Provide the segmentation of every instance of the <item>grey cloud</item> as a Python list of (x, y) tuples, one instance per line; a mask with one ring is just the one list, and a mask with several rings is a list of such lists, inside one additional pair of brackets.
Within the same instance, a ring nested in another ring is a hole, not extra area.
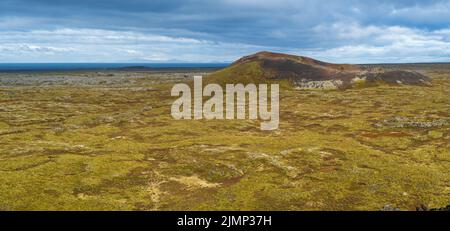
[[(116, 46), (138, 46), (136, 42), (146, 46), (162, 44), (164, 39), (170, 40), (171, 46), (186, 46), (185, 52), (193, 52), (187, 49), (197, 42), (209, 47), (203, 51), (211, 53), (204, 54), (205, 59), (217, 58), (226, 60), (242, 53), (238, 51), (231, 54), (220, 49), (216, 50), (210, 49), (224, 43), (231, 49), (238, 49), (244, 46), (253, 48), (245, 51), (257, 49), (306, 52), (311, 51), (324, 51), (349, 47), (387, 47), (396, 41), (382, 39), (389, 35), (379, 36), (373, 35), (375, 29), (392, 28), (398, 27), (429, 33), (448, 29), (450, 24), (450, 5), (448, 1), (430, 0), (421, 1), (413, 0), (399, 0), (395, 1), (383, 0), (345, 0), (337, 1), (313, 0), (268, 0), (264, 1), (250, 0), (156, 0), (152, 1), (136, 0), (121, 1), (117, 0), (80, 0), (76, 1), (46, 0), (2, 0), (0, 4), (0, 41), (9, 42), (7, 34), (17, 33), (15, 39), (19, 42), (33, 43), (49, 46), (53, 43), (57, 46), (64, 44), (63, 40), (72, 40), (67, 37), (73, 36), (77, 44), (94, 45), (97, 41), (106, 42), (113, 50), (122, 49)], [(61, 35), (63, 30), (81, 33), (70, 35)], [(164, 57), (175, 59), (171, 53), (166, 51)], [(103, 35), (83, 33), (87, 31), (104, 33)], [(448, 41), (445, 36), (432, 41)], [(182, 54), (187, 59), (199, 55)], [(40, 36), (43, 30), (48, 32), (48, 36)], [(386, 32), (395, 35), (398, 31), (391, 30)]]

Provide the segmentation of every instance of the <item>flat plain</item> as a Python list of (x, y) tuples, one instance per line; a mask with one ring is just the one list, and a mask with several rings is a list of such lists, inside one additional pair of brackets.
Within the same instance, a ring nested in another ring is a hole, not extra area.
[(413, 210), (422, 204), (434, 208), (450, 205), (450, 64), (417, 64), (413, 65), (391, 65), (387, 67), (417, 70), (432, 78), (432, 86), (381, 85), (373, 87), (338, 90), (298, 90), (286, 86), (280, 89), (280, 128), (275, 131), (263, 131), (259, 129), (260, 121), (248, 120), (173, 120), (170, 113), (171, 104), (176, 98), (170, 96), (170, 90), (174, 83), (190, 81), (192, 76), (208, 74), (199, 70), (171, 72), (97, 71), (0, 73), (0, 210), (379, 210), (387, 206), (404, 210)]

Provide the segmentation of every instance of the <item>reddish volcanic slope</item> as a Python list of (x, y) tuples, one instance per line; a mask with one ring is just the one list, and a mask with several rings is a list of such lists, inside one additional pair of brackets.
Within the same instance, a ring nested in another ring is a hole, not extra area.
[(419, 85), (429, 84), (430, 79), (420, 73), (400, 70), (393, 71), (389, 71), (382, 68), (373, 68), (347, 64), (335, 64), (319, 61), (311, 58), (278, 53), (266, 52), (260, 52), (255, 54), (243, 57), (232, 64), (224, 70), (218, 71), (221, 73), (228, 73), (227, 76), (233, 76), (239, 78), (243, 71), (247, 73), (243, 67), (252, 66), (253, 69), (257, 65), (258, 73), (262, 73), (261, 78), (269, 80), (288, 80), (300, 88), (346, 88), (351, 87), (356, 83), (365, 83), (363, 84), (377, 83)]

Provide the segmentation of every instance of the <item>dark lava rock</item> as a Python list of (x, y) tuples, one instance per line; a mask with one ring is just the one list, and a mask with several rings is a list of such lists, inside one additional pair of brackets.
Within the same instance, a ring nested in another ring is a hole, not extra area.
[(234, 79), (238, 79), (242, 76), (248, 76), (248, 69), (242, 67), (246, 64), (256, 64), (258, 71), (253, 73), (262, 73), (262, 76), (250, 76), (254, 79), (277, 80), (288, 80), (299, 88), (332, 88), (341, 89), (353, 87), (357, 83), (357, 87), (366, 86), (372, 86), (380, 83), (410, 85), (429, 85), (431, 79), (417, 72), (398, 70), (386, 70), (380, 67), (376, 68), (362, 65), (340, 64), (329, 63), (316, 60), (307, 57), (268, 52), (260, 52), (242, 58), (233, 63), (228, 67), (218, 72), (221, 73), (226, 73)]

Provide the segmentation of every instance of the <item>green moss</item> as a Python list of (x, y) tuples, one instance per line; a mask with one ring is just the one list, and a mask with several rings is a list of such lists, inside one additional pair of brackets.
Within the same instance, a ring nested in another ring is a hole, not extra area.
[[(432, 207), (441, 207), (449, 204), (450, 158), (448, 137), (450, 133), (448, 125), (430, 128), (390, 126), (383, 121), (398, 117), (406, 118), (410, 121), (434, 121), (450, 118), (450, 79), (447, 75), (431, 73), (434, 86), (382, 86), (341, 91), (294, 91), (288, 82), (282, 82), (280, 108), (280, 130), (269, 132), (259, 130), (259, 121), (244, 120), (176, 121), (170, 117), (170, 88), (175, 81), (166, 82), (149, 78), (142, 79), (134, 85), (84, 87), (75, 85), (49, 86), (44, 89), (12, 87), (16, 97), (14, 101), (1, 101), (3, 110), (0, 117), (0, 210), (174, 210), (179, 209), (202, 210), (377, 210), (388, 204), (408, 211), (422, 203)], [(257, 63), (250, 63), (245, 68), (245, 75), (233, 79), (234, 66), (207, 77), (205, 81), (221, 80), (225, 83), (263, 82), (268, 80), (253, 77), (262, 75)], [(135, 91), (132, 87), (147, 86), (154, 91)], [(67, 97), (60, 100), (56, 96)]]

